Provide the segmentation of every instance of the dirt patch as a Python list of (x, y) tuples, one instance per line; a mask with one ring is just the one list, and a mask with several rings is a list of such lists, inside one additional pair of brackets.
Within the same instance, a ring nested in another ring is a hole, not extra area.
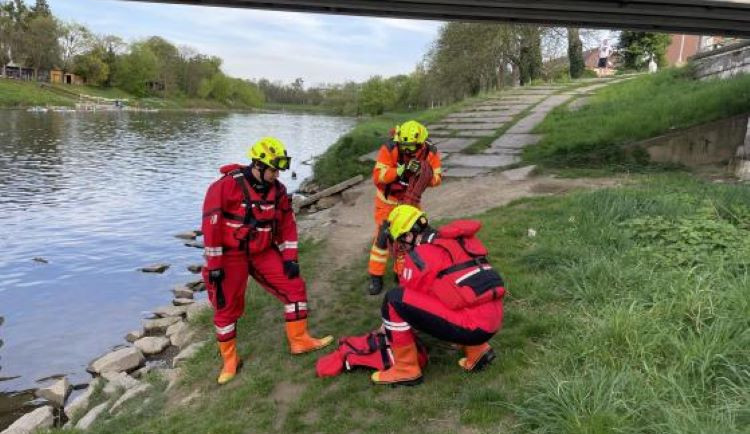
[[(522, 181), (510, 181), (499, 172), (480, 177), (464, 179), (448, 179), (441, 186), (427, 191), (423, 198), (423, 207), (430, 218), (442, 219), (465, 217), (507, 204), (512, 201), (525, 197), (564, 193), (573, 189), (592, 189), (615, 186), (623, 182), (624, 178), (601, 178), (559, 179), (551, 176), (535, 177)], [(324, 271), (311, 285), (312, 292), (324, 298), (334, 287), (327, 277), (334, 275), (336, 271), (351, 264), (353, 258), (367, 256), (370, 243), (375, 231), (373, 219), (374, 203), (374, 186), (367, 180), (351, 190), (362, 193), (349, 205), (341, 203), (329, 209), (300, 218), (299, 227), (304, 236), (325, 240), (325, 248), (318, 258), (318, 267)]]
[(271, 395), (271, 399), (277, 404), (276, 412), (277, 411), (274, 424), (274, 427), (277, 431), (281, 429), (288, 413), (290, 404), (298, 399), (303, 393), (305, 389), (305, 386), (284, 381), (278, 384), (274, 389)]

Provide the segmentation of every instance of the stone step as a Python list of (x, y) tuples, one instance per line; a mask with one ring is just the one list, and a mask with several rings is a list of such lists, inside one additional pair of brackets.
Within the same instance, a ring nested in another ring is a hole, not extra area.
[(444, 167), (469, 167), (493, 169), (508, 166), (516, 163), (521, 160), (519, 157), (511, 155), (497, 155), (480, 154), (476, 155), (452, 155), (443, 163)]
[(444, 177), (461, 178), (470, 178), (486, 174), (490, 171), (486, 168), (472, 167), (448, 167), (444, 168), (443, 175)]
[(500, 128), (504, 125), (504, 122), (489, 122), (487, 123), (455, 123), (435, 124), (427, 127), (428, 131), (433, 128), (441, 130), (492, 130)]
[(452, 117), (448, 117), (445, 118), (440, 121), (446, 124), (471, 123), (487, 124), (490, 123), (503, 123), (511, 121), (513, 119), (512, 116), (504, 115), (506, 116), (480, 117), (457, 117), (459, 118)]
[(448, 138), (446, 139), (439, 139), (433, 142), (434, 144), (441, 153), (452, 153), (459, 152), (465, 149), (473, 144), (477, 140), (469, 138)]
[(529, 145), (533, 145), (537, 143), (541, 140), (542, 136), (537, 134), (518, 134), (506, 133), (491, 143), (490, 148), (484, 151), (486, 153), (501, 153), (510, 150), (520, 150)]

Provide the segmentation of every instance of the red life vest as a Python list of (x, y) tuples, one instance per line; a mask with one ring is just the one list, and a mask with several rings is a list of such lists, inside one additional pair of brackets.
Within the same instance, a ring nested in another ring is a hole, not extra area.
[(479, 221), (466, 220), (454, 222), (439, 229), (438, 234), (429, 244), (439, 247), (449, 255), (452, 265), (441, 270), (437, 274), (432, 286), (432, 292), (447, 306), (453, 309), (460, 309), (478, 305), (502, 298), (505, 293), (504, 282), (499, 273), (492, 268), (486, 256), (488, 251), (478, 238), (474, 236), (481, 226)]
[[(351, 371), (357, 368), (367, 368), (380, 371), (388, 369), (393, 366), (394, 361), (389, 342), (385, 334), (379, 331), (374, 331), (365, 335), (346, 337), (339, 339), (339, 346), (335, 351), (319, 358), (316, 364), (316, 372), (318, 377), (329, 377), (338, 375), (344, 371)], [(416, 339), (418, 354), (418, 364), (423, 368), (427, 365), (428, 359), (427, 349), (420, 340)]]
[(243, 201), (235, 208), (235, 212), (224, 210), (223, 215), (227, 226), (234, 229), (225, 232), (223, 243), (230, 248), (235, 248), (246, 251), (251, 254), (258, 253), (270, 247), (274, 239), (278, 217), (278, 201), (281, 191), (276, 181), (264, 194), (260, 194), (250, 186), (241, 169), (231, 170), (227, 175), (233, 177), (243, 194)]

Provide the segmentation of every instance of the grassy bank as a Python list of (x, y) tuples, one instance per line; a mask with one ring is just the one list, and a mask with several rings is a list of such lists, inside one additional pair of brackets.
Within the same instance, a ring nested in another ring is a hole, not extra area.
[(0, 79), (0, 108), (22, 108), (34, 106), (73, 106), (76, 101), (71, 98), (59, 95), (49, 90), (42, 88), (35, 83), (25, 82), (14, 80)]
[(357, 159), (361, 156), (377, 149), (388, 140), (388, 131), (395, 126), (408, 120), (414, 119), (426, 124), (433, 122), (457, 110), (462, 106), (473, 100), (466, 100), (459, 103), (434, 109), (404, 113), (388, 113), (375, 117), (365, 119), (358, 123), (352, 130), (342, 137), (315, 161), (314, 168), (314, 180), (322, 186), (329, 186), (345, 180), (358, 174), (368, 175), (372, 170), (373, 161), (362, 162)]
[(174, 110), (206, 109), (211, 110), (254, 110), (257, 109), (243, 104), (223, 103), (212, 100), (180, 97), (168, 98), (137, 98), (118, 88), (104, 88), (93, 86), (63, 85), (41, 86), (38, 83), (7, 79), (0, 79), (0, 108), (26, 108), (36, 106), (74, 106), (78, 102), (80, 94), (96, 97), (128, 100), (127, 104), (134, 107), (151, 108)]
[(649, 138), (677, 129), (696, 125), (750, 111), (750, 74), (728, 80), (700, 81), (693, 79), (689, 69), (669, 69), (653, 75), (638, 77), (625, 82), (608, 86), (590, 98), (590, 103), (577, 111), (571, 111), (566, 107), (560, 107), (552, 111), (535, 132), (545, 135), (538, 145), (526, 148), (523, 158), (529, 162), (550, 166), (578, 166), (623, 165), (632, 164), (621, 149), (622, 145)]
[[(293, 358), (287, 354), (279, 303), (256, 288), (248, 293), (247, 314), (239, 324), (240, 350), (247, 363), (237, 380), (222, 388), (213, 384), (220, 362), (213, 345), (207, 345), (190, 365), (184, 382), (168, 396), (159, 382), (145, 407), (142, 399), (130, 401), (128, 412), (97, 424), (94, 432), (459, 432), (467, 429), (478, 432), (623, 433), (746, 432), (750, 421), (750, 192), (747, 188), (706, 183), (676, 174), (644, 177), (628, 187), (519, 201), (478, 216), (485, 223), (481, 235), (490, 248), (493, 261), (509, 282), (504, 329), (491, 341), (500, 357), (485, 373), (464, 375), (455, 364), (460, 355), (446, 344), (427, 338), (432, 354), (423, 385), (413, 388), (372, 387), (367, 373), (359, 372), (324, 380), (313, 377), (316, 354)], [(332, 277), (337, 287), (325, 289), (329, 295), (311, 294), (314, 307), (313, 328), (338, 335), (364, 332), (379, 325), (379, 299), (365, 296), (364, 255), (352, 259), (352, 268)], [(322, 246), (308, 244), (301, 260), (311, 282), (329, 272), (316, 264)], [(208, 316), (200, 324), (207, 337), (212, 333)], [(190, 404), (181, 404), (184, 397), (197, 396)], [(530, 227), (538, 232), (533, 238), (526, 235)]]

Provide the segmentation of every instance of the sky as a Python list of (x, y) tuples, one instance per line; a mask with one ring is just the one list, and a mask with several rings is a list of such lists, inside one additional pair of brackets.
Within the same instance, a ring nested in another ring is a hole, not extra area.
[(116, 35), (129, 42), (155, 35), (160, 36), (179, 46), (188, 45), (207, 55), (219, 56), (224, 60), (223, 69), (230, 76), (251, 79), (267, 78), (289, 83), (299, 76), (309, 85), (328, 83), (341, 83), (349, 80), (363, 81), (374, 75), (389, 76), (411, 72), (427, 51), (435, 38), (442, 23), (435, 21), (426, 21), (325, 15), (300, 13), (130, 2), (118, 0), (47, 0), (55, 16), (65, 21), (74, 21), (83, 24), (95, 33)]

